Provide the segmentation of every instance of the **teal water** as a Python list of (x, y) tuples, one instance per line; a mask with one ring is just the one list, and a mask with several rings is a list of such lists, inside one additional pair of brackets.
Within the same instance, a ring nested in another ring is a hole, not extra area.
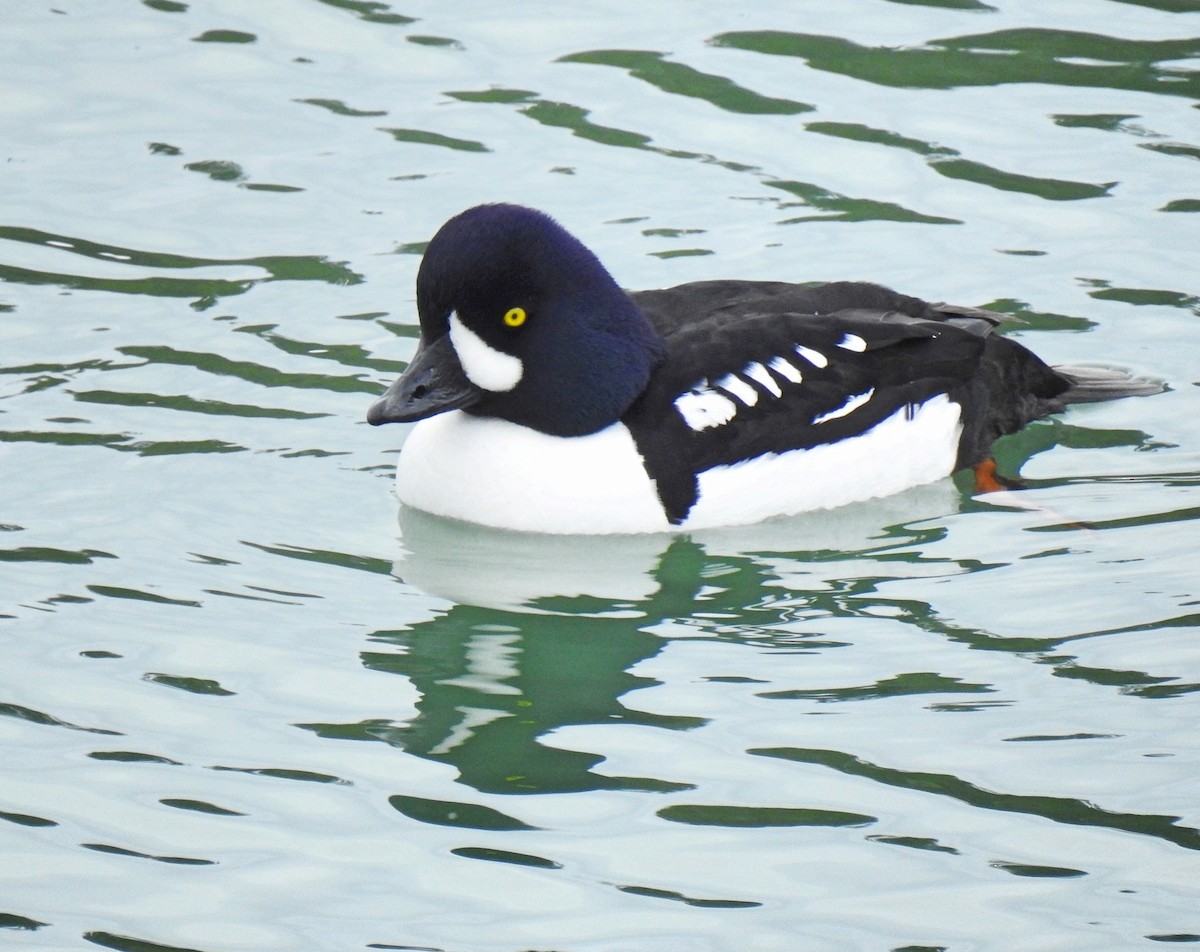
[[(1200, 942), (1200, 496), (1200, 6), (1190, 0), (847, 0), (801, 3), (388, 3), (353, 0), (58, 0), (8, 5), (0, 15), (0, 881), (0, 946), (7, 949), (199, 950), (398, 949), (464, 952), (1123, 950)], [(447, 216), (488, 199), (528, 203), (558, 216), (632, 289), (712, 277), (875, 280), (930, 299), (998, 307), (1026, 320), (1015, 334), (1050, 361), (1121, 366), (1170, 386), (1161, 396), (1074, 409), (1001, 444), (998, 457), (1030, 485), (1012, 498), (975, 497), (953, 480), (868, 504), (755, 527), (677, 537), (549, 539), (477, 530), (398, 510), (390, 482), (403, 427), (368, 428), (364, 411), (415, 349), (413, 282), (422, 246)]]

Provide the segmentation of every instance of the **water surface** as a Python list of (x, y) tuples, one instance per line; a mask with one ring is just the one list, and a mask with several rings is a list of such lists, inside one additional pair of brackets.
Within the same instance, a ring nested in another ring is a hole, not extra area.
[[(5, 948), (158, 950), (417, 949), (443, 952), (817, 950), (1128, 949), (1200, 942), (1199, 547), (1200, 10), (1189, 0), (869, 0), (762, 4), (463, 2), (68, 0), (0, 13), (0, 685), (0, 931)], [(1000, 464), (1029, 483), (1015, 498), (977, 498), (951, 480), (893, 498), (746, 529), (670, 537), (550, 540), (470, 529), (399, 510), (389, 483), (404, 427), (368, 428), (364, 410), (411, 356), (417, 339), (412, 286), (421, 250), (439, 224), (463, 207), (500, 199), (546, 209), (595, 249), (623, 285), (640, 289), (711, 277), (875, 280), (927, 298), (1000, 308), (1026, 321), (1014, 334), (1051, 361), (1117, 365), (1170, 385), (1158, 397), (1073, 409), (1000, 444)]]

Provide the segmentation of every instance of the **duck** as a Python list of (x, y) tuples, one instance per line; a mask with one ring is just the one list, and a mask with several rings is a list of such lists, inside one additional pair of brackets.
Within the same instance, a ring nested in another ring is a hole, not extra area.
[(1051, 367), (1020, 343), (993, 332), (1008, 316), (977, 308), (927, 302), (876, 284), (852, 281), (821, 283), (715, 279), (638, 292), (624, 292), (595, 254), (549, 215), (521, 205), (498, 203), (474, 206), (450, 218), (429, 241), (418, 269), (415, 296), (421, 336), (411, 363), (368, 410), (369, 424), (410, 423), (396, 469), (395, 490), (401, 504), (433, 515), (502, 530), (571, 535), (666, 533), (742, 525), (889, 496), (973, 468), (979, 493), (1012, 484), (997, 473), (991, 447), (996, 440), (1069, 405), (1158, 392), (1162, 388), (1116, 369)]

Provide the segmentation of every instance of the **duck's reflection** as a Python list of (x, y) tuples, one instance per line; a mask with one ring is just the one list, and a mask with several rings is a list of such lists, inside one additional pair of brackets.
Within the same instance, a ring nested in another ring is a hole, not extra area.
[[(409, 585), (457, 603), (523, 614), (551, 612), (562, 615), (624, 617), (639, 624), (691, 614), (697, 602), (709, 602), (720, 592), (722, 607), (740, 610), (759, 602), (765, 566), (747, 567), (783, 554), (792, 558), (819, 553), (859, 554), (916, 540), (922, 531), (904, 528), (957, 511), (961, 497), (952, 482), (945, 480), (880, 500), (745, 526), (676, 535), (557, 536), (503, 531), (447, 520), (402, 507), (400, 517), (404, 552), (394, 565), (394, 573)], [(719, 586), (709, 586), (704, 579), (714, 571), (722, 577)], [(736, 573), (722, 566), (738, 564)]]
[[(406, 511), (401, 518), (405, 553), (394, 572), (407, 583), (455, 602), (444, 614), (410, 629), (374, 632), (373, 639), (405, 649), (363, 653), (366, 666), (407, 676), (421, 694), (416, 718), (402, 726), (364, 725), (364, 731), (421, 756), (456, 766), (463, 782), (483, 792), (562, 792), (604, 788), (670, 790), (688, 786), (681, 777), (614, 776), (594, 770), (604, 757), (555, 745), (554, 731), (572, 725), (635, 724), (682, 731), (705, 723), (701, 718), (650, 713), (622, 703), (630, 692), (659, 682), (630, 672), (665, 646), (664, 633), (715, 636), (714, 627), (765, 625), (780, 618), (777, 560), (888, 550), (913, 542), (921, 533), (897, 527), (954, 510), (958, 496), (953, 484), (946, 482), (888, 499), (793, 520), (690, 536), (552, 537), (487, 530)], [(822, 577), (816, 598), (831, 597)]]

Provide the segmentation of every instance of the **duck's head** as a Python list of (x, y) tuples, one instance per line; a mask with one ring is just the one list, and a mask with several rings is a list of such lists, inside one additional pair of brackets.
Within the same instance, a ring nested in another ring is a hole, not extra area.
[(665, 355), (665, 344), (591, 251), (544, 213), (518, 206), (496, 204), (473, 207), (446, 222), (431, 240), (417, 274), (417, 302), (421, 332), (420, 346), (406, 371), (368, 411), (370, 424), (416, 421), (452, 409), (505, 419), (555, 436), (577, 436), (592, 433), (616, 421), (645, 388), (651, 372)]

